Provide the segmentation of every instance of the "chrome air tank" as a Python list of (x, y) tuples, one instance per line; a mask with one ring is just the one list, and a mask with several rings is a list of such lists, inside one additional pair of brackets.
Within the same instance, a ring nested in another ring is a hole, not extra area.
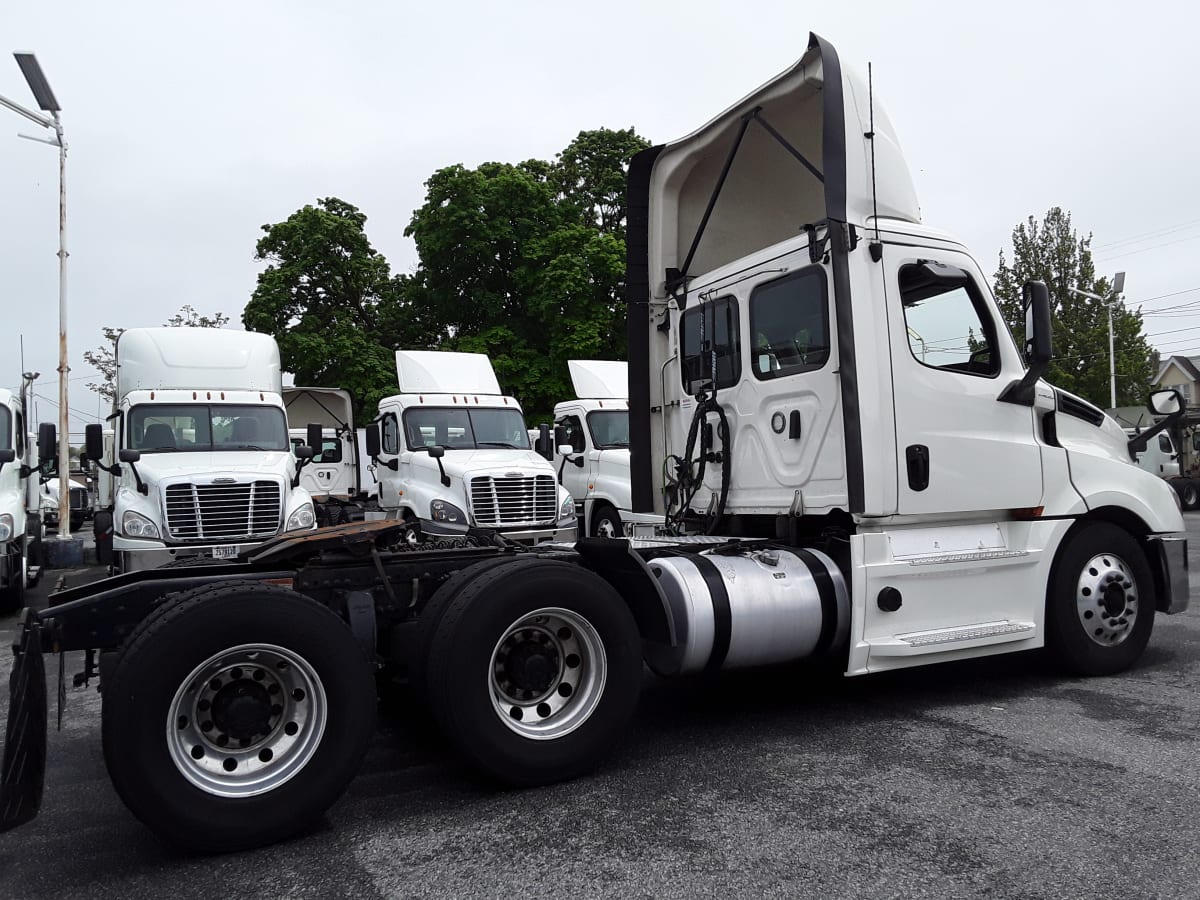
[(845, 579), (831, 558), (816, 550), (766, 549), (737, 554), (697, 554), (653, 558), (648, 564), (668, 602), (675, 627), (677, 646), (647, 645), (646, 661), (657, 674), (670, 675), (782, 663), (820, 655), (844, 647), (849, 633), (850, 605)]

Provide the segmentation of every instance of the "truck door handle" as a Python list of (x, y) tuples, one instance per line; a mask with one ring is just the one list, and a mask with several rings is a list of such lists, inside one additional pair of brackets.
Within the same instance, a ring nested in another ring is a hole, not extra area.
[(929, 450), (926, 445), (914, 444), (906, 448), (907, 469), (909, 486), (914, 491), (923, 491), (928, 487), (930, 471)]
[(791, 410), (789, 417), (789, 428), (788, 437), (792, 440), (799, 440), (802, 434), (802, 421), (800, 412), (797, 410)]

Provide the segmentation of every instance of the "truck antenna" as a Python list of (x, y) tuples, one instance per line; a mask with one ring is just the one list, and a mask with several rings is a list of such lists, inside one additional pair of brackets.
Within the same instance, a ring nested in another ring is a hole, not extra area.
[(877, 197), (876, 176), (875, 142), (872, 64), (868, 61), (869, 120), (869, 131), (864, 135), (871, 141), (871, 165), (873, 216), (875, 231), (875, 240), (869, 244), (869, 251), (873, 261), (879, 262), (882, 256), (882, 246), (879, 227)]

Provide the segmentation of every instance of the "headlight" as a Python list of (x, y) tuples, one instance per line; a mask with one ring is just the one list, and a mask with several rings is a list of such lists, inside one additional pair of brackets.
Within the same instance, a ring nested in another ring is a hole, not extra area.
[(290, 515), (286, 524), (285, 531), (299, 530), (312, 528), (315, 523), (315, 512), (312, 502), (306, 502)]
[(14, 532), (14, 520), (12, 516), (8, 514), (0, 514), (0, 542), (7, 542), (12, 536)]
[(569, 496), (560, 504), (559, 519), (576, 519), (574, 499)]
[(153, 521), (138, 513), (131, 511), (126, 511), (122, 518), (122, 533), (127, 537), (160, 538), (160, 533), (158, 527)]
[(431, 516), (434, 521), (452, 523), (467, 524), (467, 518), (464, 512), (454, 505), (446, 501), (438, 499), (431, 502)]

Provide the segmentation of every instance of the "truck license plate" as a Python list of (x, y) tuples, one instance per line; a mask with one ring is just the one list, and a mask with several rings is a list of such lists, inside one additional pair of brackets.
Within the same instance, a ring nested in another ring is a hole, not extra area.
[(212, 557), (215, 559), (231, 559), (236, 558), (238, 552), (238, 548), (235, 544), (230, 546), (221, 546), (212, 548)]

